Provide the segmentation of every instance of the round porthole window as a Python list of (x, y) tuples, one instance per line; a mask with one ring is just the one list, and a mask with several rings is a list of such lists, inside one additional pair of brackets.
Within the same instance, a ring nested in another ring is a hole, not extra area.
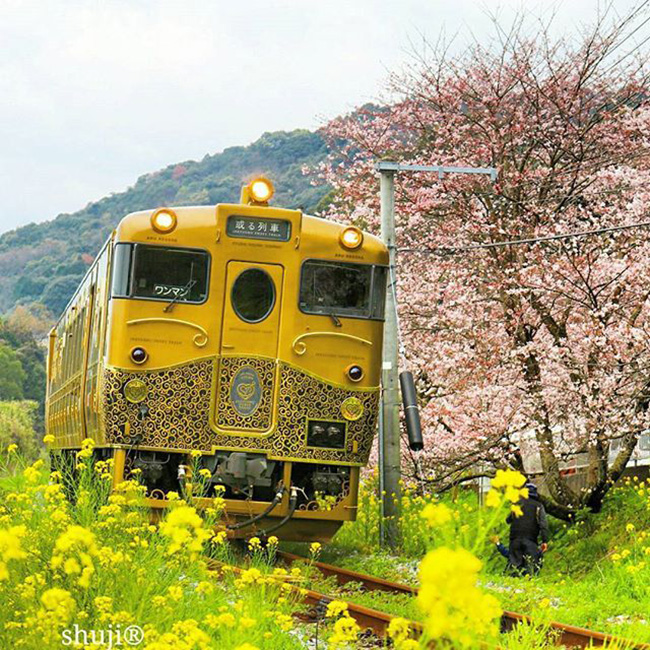
[(258, 268), (251, 268), (242, 272), (236, 279), (232, 287), (231, 300), (233, 308), (238, 317), (247, 322), (252, 323), (260, 322), (269, 316), (273, 309), (275, 301), (275, 287), (273, 281), (267, 272)]

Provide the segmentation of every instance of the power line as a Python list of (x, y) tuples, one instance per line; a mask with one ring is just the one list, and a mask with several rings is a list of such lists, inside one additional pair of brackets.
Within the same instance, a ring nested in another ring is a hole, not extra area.
[(449, 246), (449, 247), (419, 248), (397, 248), (398, 252), (410, 253), (433, 254), (448, 255), (469, 252), (477, 250), (504, 247), (518, 245), (527, 245), (550, 241), (554, 241), (572, 238), (587, 237), (640, 228), (650, 227), (650, 221), (646, 221), (633, 224), (568, 233), (525, 239), (520, 239), (471, 245), (472, 246), (457, 247)]

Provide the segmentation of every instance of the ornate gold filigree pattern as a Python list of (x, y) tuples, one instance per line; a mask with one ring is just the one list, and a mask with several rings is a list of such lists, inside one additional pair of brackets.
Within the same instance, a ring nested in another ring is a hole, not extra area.
[[(131, 445), (137, 439), (139, 445), (151, 448), (188, 450), (195, 449), (208, 453), (215, 449), (237, 449), (268, 453), (269, 457), (278, 460), (304, 460), (361, 465), (367, 463), (375, 431), (379, 396), (378, 389), (350, 389), (327, 383), (293, 366), (280, 362), (278, 373), (279, 385), (277, 423), (268, 436), (230, 434), (211, 425), (212, 392), (217, 389), (221, 400), (224, 388), (214, 386), (213, 379), (215, 360), (204, 359), (161, 371), (126, 372), (114, 369), (105, 370), (103, 407), (107, 443)], [(352, 395), (363, 403), (363, 415), (359, 420), (348, 423), (345, 449), (316, 449), (306, 447), (307, 418), (339, 420), (341, 403)], [(265, 396), (252, 417), (259, 418), (260, 411), (272, 424), (274, 371), (275, 359), (228, 357), (228, 364), (221, 363), (220, 377), (233, 377), (239, 368), (248, 365), (258, 369)], [(129, 403), (124, 396), (124, 385), (135, 377), (147, 384), (148, 398), (140, 404)], [(141, 413), (143, 404), (149, 409), (144, 418)], [(125, 425), (128, 420), (131, 430), (125, 434)], [(218, 420), (237, 422), (232, 415), (230, 420)], [(243, 430), (240, 424), (235, 430)]]
[[(105, 370), (104, 409), (107, 443), (130, 444), (138, 437), (140, 445), (164, 449), (194, 449), (209, 450), (211, 445), (210, 412), (213, 369), (213, 360), (207, 359), (160, 371), (151, 371), (136, 373), (109, 369)], [(124, 396), (124, 386), (131, 379), (137, 377), (147, 385), (148, 396), (145, 402), (138, 404), (128, 402)], [(141, 416), (141, 406), (145, 404), (148, 410), (145, 416)], [(130, 422), (130, 433), (125, 435), (125, 423)]]
[[(282, 458), (302, 458), (330, 462), (347, 462), (357, 464), (367, 463), (375, 431), (379, 393), (378, 390), (351, 390), (326, 383), (288, 364), (281, 364), (278, 407), (278, 418), (277, 429), (274, 435), (273, 455)], [(347, 424), (346, 447), (341, 450), (306, 448), (307, 419), (340, 420), (340, 404), (351, 395), (356, 396), (363, 405), (365, 415), (358, 420)]]

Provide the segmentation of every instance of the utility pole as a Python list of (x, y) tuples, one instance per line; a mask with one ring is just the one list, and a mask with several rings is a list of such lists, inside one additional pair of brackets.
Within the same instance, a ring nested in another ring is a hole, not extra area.
[(381, 219), (381, 236), (389, 251), (389, 268), (385, 309), (382, 374), (382, 398), (380, 428), (380, 483), (382, 510), (380, 520), (380, 534), (382, 543), (394, 550), (399, 542), (399, 526), (401, 463), (399, 417), (397, 309), (395, 280), (396, 244), (394, 202), (394, 190), (395, 172), (390, 170), (382, 170), (380, 177)]
[(399, 351), (397, 309), (396, 277), (395, 192), (395, 175), (399, 172), (435, 172), (441, 180), (446, 173), (489, 174), (493, 182), (497, 177), (497, 169), (416, 165), (405, 165), (390, 161), (380, 161), (374, 166), (380, 175), (381, 237), (389, 252), (389, 269), (386, 298), (382, 374), (382, 402), (379, 425), (379, 483), (381, 495), (380, 541), (393, 550), (397, 547), (400, 537), (399, 519), (401, 495), (401, 462), (399, 410)]

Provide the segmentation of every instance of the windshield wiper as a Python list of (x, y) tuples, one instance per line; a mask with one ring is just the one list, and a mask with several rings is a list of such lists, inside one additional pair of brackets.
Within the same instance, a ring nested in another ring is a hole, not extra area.
[(190, 280), (164, 308), (164, 313), (171, 311), (173, 307), (183, 294), (189, 293), (189, 292), (197, 282), (196, 280)]
[[(315, 296), (318, 300), (323, 301), (325, 297), (323, 290), (316, 284), (314, 278), (313, 288), (313, 292)], [(330, 311), (327, 312), (323, 311), (323, 313), (327, 313), (332, 319), (336, 327), (342, 327), (342, 324), (338, 316), (334, 313)]]
[(342, 327), (342, 324), (338, 316), (332, 312), (329, 312), (329, 315), (332, 319), (333, 320), (336, 327)]
[(166, 313), (172, 310), (177, 301), (183, 296), (188, 294), (196, 283), (197, 281), (193, 279), (194, 264), (192, 262), (190, 273), (190, 278), (188, 282), (174, 297), (165, 307), (163, 311)]
[(191, 290), (196, 283), (196, 280), (193, 279), (194, 269), (194, 262), (192, 262), (190, 268), (190, 272), (189, 279), (188, 283), (184, 286), (164, 308), (163, 312), (166, 313), (172, 310), (175, 304), (183, 295), (187, 295)]

